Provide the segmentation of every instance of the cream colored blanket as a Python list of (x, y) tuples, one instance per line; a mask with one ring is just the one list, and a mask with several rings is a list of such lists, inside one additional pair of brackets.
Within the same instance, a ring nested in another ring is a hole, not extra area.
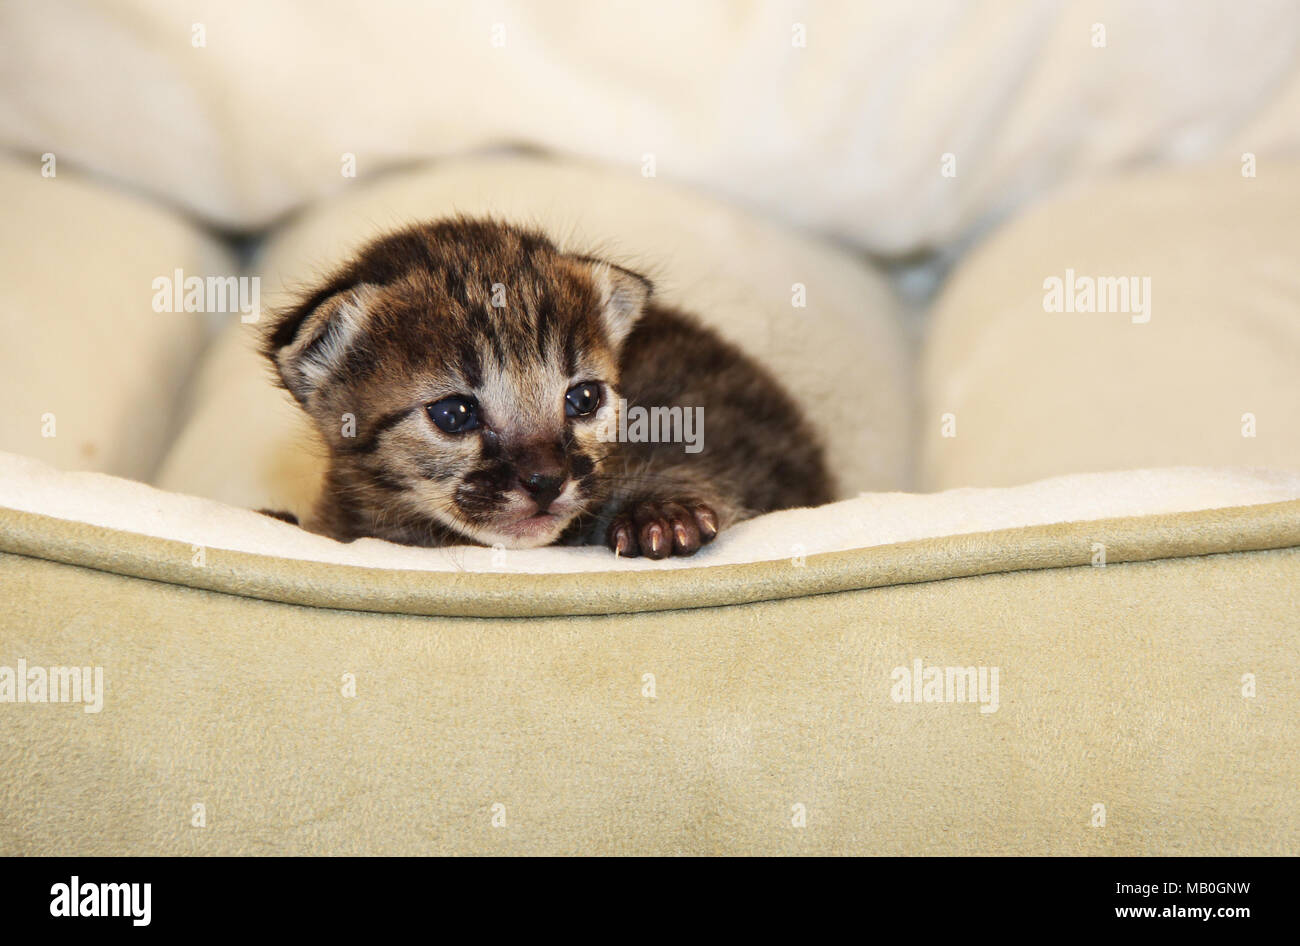
[(58, 472), (39, 462), (11, 454), (0, 454), (0, 506), (190, 544), (198, 548), (221, 549), (292, 559), (380, 568), (453, 572), (558, 573), (602, 571), (657, 571), (767, 561), (801, 562), (811, 555), (868, 548), (919, 539), (1039, 525), (1264, 504), (1300, 499), (1300, 473), (1194, 468), (1064, 476), (1012, 489), (956, 489), (934, 494), (877, 493), (813, 509), (790, 510), (761, 516), (730, 529), (694, 557), (656, 562), (641, 558), (617, 560), (603, 547), (511, 550), (464, 546), (441, 549), (411, 548), (369, 538), (346, 545), (248, 510), (161, 490), (140, 483), (99, 474)]

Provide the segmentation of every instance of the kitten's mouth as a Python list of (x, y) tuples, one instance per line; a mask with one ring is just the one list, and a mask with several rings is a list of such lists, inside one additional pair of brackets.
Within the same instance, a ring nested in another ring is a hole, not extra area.
[(553, 540), (562, 527), (567, 522), (567, 518), (548, 512), (537, 512), (513, 520), (493, 524), (493, 531), (507, 539), (526, 544), (543, 544)]
[(568, 488), (559, 496), (542, 507), (533, 499), (520, 493), (507, 494), (504, 508), (498, 508), (494, 515), (478, 517), (477, 528), (472, 534), (477, 541), (490, 545), (501, 544), (508, 548), (533, 548), (554, 542), (580, 511), (582, 506), (577, 501), (572, 488)]

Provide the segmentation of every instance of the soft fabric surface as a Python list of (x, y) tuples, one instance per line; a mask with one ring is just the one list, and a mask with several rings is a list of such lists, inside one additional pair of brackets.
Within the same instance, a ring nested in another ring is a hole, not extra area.
[[(1246, 151), (1267, 157), (1300, 149), (1300, 74), (1294, 53), (1300, 34), (1300, 9), (1285, 0), (1194, 0), (1173, 5), (1153, 0), (856, 2), (694, 2), (595, 4), (573, 0), (455, 3), (178, 0), (48, 0), (0, 4), (0, 144), (35, 154), (51, 151), (227, 226), (253, 230), (354, 183), (340, 173), (344, 154), (354, 155), (359, 178), (420, 160), (496, 145), (520, 144), (609, 162), (638, 177), (649, 154), (661, 179), (688, 182), (880, 252), (901, 253), (947, 244), (997, 214), (1056, 185), (1145, 161), (1215, 158), (1232, 167)], [(941, 174), (945, 154), (953, 155), (955, 176)], [(196, 23), (204, 29), (202, 47), (194, 47)]]
[(0, 219), (0, 329), (4, 350), (0, 380), (0, 448), (38, 457), (65, 469), (93, 470), (145, 479), (151, 476), (175, 431), (184, 384), (206, 334), (202, 315), (154, 311), (152, 280), (182, 271), (190, 275), (235, 274), (234, 257), (210, 235), (162, 209), (84, 180), (71, 168), (56, 163), (54, 177), (43, 177), (41, 162), (0, 159), (0, 193), (5, 197)]
[[(684, 307), (773, 370), (799, 402), (826, 444), (841, 496), (906, 486), (909, 472), (912, 393), (910, 350), (903, 336), (899, 306), (881, 274), (826, 242), (778, 228), (712, 200), (617, 169), (532, 158), (454, 160), (363, 186), (294, 222), (269, 240), (254, 268), (263, 275), (267, 307), (286, 300), (284, 290), (311, 285), (365, 241), (398, 225), (458, 213), (491, 215), (543, 229), (568, 249), (601, 254), (650, 275), (663, 302)], [(234, 505), (287, 509), (303, 515), (311, 506), (322, 471), (322, 449), (301, 410), (270, 382), (270, 368), (256, 350), (259, 326), (233, 320), (205, 360), (195, 388), (195, 406), (155, 482), (164, 488), (214, 498)], [(805, 306), (794, 306), (796, 284), (803, 287)], [(704, 438), (710, 436), (706, 408)]]
[[(105, 700), (98, 714), (67, 704), (0, 705), (0, 853), (9, 854), (1125, 854), (1300, 854), (1297, 621), (1300, 551), (1294, 548), (1129, 564), (1016, 572), (728, 607), (603, 617), (502, 620), (431, 618), (291, 606), (0, 554), (0, 664), (101, 666)], [(999, 708), (987, 714), (971, 703), (894, 703), (894, 669), (923, 665), (999, 668)]]
[(1188, 512), (1050, 524), (912, 540), (868, 548), (774, 560), (673, 569), (529, 573), (417, 570), (317, 562), (218, 549), (138, 535), (64, 519), (0, 508), (0, 551), (178, 585), (312, 607), (436, 616), (533, 618), (541, 616), (613, 614), (717, 607), (1015, 571), (1113, 564), (1300, 546), (1300, 500)]
[[(1300, 471), (1300, 163), (1261, 165), (1257, 178), (1244, 178), (1235, 162), (1214, 167), (1130, 175), (1060, 194), (1008, 225), (958, 267), (934, 309), (923, 356), (919, 489), (944, 489), (959, 485), (1004, 486), (1067, 473), (1174, 465), (1259, 466)], [(1046, 280), (1065, 280), (1069, 269), (1079, 277), (1136, 277), (1149, 283), (1149, 312), (1045, 312)], [(947, 414), (955, 436), (944, 436)]]
[(0, 454), (0, 506), (208, 548), (240, 551), (286, 559), (347, 564), (372, 568), (454, 572), (549, 573), (638, 570), (651, 572), (761, 561), (793, 561), (807, 556), (927, 538), (1035, 525), (1274, 503), (1300, 499), (1300, 475), (1257, 470), (1173, 469), (1062, 477), (1013, 489), (959, 489), (937, 494), (878, 493), (817, 508), (777, 512), (737, 525), (692, 558), (616, 559), (603, 547), (508, 550), (466, 546), (441, 549), (413, 548), (367, 538), (346, 545), (245, 509), (151, 488), (140, 483), (98, 475), (60, 473), (24, 457)]

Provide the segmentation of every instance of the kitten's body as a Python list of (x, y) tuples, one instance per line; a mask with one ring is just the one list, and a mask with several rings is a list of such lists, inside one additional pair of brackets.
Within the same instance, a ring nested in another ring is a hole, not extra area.
[[(487, 221), (458, 220), (414, 227), (379, 240), (271, 326), (265, 347), (283, 383), (314, 419), (331, 451), (325, 488), (306, 527), (342, 540), (371, 536), (418, 545), (480, 543), (522, 548), (555, 542), (605, 544), (625, 555), (690, 554), (731, 523), (768, 510), (821, 503), (830, 499), (830, 481), (816, 439), (791, 399), (768, 373), (693, 319), (649, 301), (650, 285), (643, 277), (594, 259), (563, 254), (539, 234)], [(702, 450), (689, 454), (680, 442), (609, 442), (601, 437), (616, 429), (620, 398), (631, 407), (703, 407)], [(450, 432), (442, 426), (468, 423), (475, 425)]]

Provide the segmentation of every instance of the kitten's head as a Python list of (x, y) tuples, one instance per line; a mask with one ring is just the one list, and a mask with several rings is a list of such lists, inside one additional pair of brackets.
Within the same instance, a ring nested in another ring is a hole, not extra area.
[(602, 261), (563, 254), (542, 235), (491, 221), (457, 219), (412, 227), (377, 240), (293, 308), (277, 316), (268, 329), (264, 348), (283, 384), (315, 422), (331, 451), (326, 501), (340, 507), (331, 531), (341, 538), (374, 535), (430, 545), (445, 532), (489, 545), (524, 548), (552, 543), (575, 517), (598, 500), (601, 464), (610, 447), (601, 432), (617, 420), (618, 350), (642, 312), (651, 288), (646, 279)]

